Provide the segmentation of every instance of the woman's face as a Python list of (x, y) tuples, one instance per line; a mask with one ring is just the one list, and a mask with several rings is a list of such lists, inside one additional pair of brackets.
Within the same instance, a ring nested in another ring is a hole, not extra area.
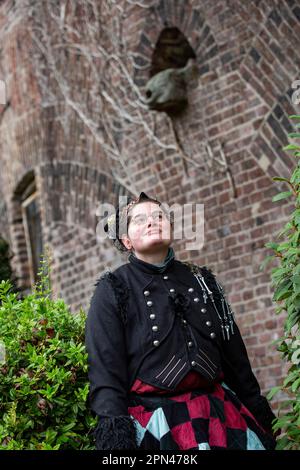
[(128, 219), (129, 223), (127, 236), (123, 235), (122, 240), (127, 249), (132, 250), (136, 253), (146, 253), (156, 252), (160, 248), (168, 247), (171, 243), (172, 239), (171, 226), (168, 216), (157, 203), (152, 202), (143, 202), (136, 205), (129, 211)]

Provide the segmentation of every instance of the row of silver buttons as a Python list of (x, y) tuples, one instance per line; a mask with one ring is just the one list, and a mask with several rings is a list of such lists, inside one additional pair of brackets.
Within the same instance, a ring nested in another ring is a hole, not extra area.
[[(152, 331), (157, 332), (159, 329), (157, 325), (153, 325), (152, 327)], [(146, 302), (148, 307), (151, 307), (153, 304), (154, 303), (150, 300), (149, 300)], [(152, 342), (154, 346), (157, 346), (161, 343), (157, 340), (156, 340)], [(144, 296), (147, 297), (150, 295), (150, 291), (146, 290), (144, 292)], [(153, 320), (155, 320), (156, 316), (155, 314), (151, 313), (150, 315), (150, 319)]]
[[(156, 333), (159, 329), (157, 325), (153, 325), (152, 330)], [(147, 302), (147, 306), (152, 308), (153, 303), (150, 299)], [(154, 340), (153, 343), (154, 346), (159, 346), (160, 342), (158, 340)], [(144, 293), (145, 297), (147, 297), (150, 295), (150, 291), (146, 290)], [(207, 311), (208, 310), (204, 307), (201, 308), (201, 313), (206, 313)], [(216, 336), (216, 335), (214, 332), (210, 333), (210, 336), (213, 340)], [(150, 319), (153, 320), (156, 318), (155, 314), (151, 313), (153, 314), (150, 314)], [(194, 288), (190, 287), (187, 292), (193, 293), (194, 292)], [(210, 328), (212, 324), (210, 321), (206, 321), (206, 325)], [(195, 297), (193, 301), (197, 303), (201, 300), (197, 297)], [(176, 289), (172, 288), (168, 290), (171, 292), (169, 293), (174, 293)], [(192, 348), (193, 344), (190, 340), (190, 342), (188, 342), (188, 346)], [(166, 275), (162, 277), (164, 280), (168, 280), (168, 276)], [(185, 326), (188, 322), (184, 319), (182, 321)], [(196, 364), (191, 364), (194, 365)]]
[[(211, 321), (207, 320), (209, 321), (206, 321), (206, 325), (209, 327), (213, 326), (212, 325)], [(207, 311), (208, 310), (204, 307), (201, 308), (201, 313), (206, 313)], [(211, 334), (210, 332), (210, 336), (213, 340), (216, 336), (216, 335), (213, 331)], [(189, 293), (193, 293), (194, 292), (194, 288), (190, 287), (188, 290)], [(201, 300), (197, 297), (195, 297), (193, 301), (197, 303)], [(188, 345), (190, 344), (189, 342)], [(191, 364), (194, 365), (196, 364)]]
[[(210, 320), (206, 321), (206, 325), (209, 327), (213, 326)], [(213, 332), (212, 333), (211, 331), (210, 336), (213, 340), (216, 336), (217, 335)], [(204, 307), (201, 308), (201, 313), (206, 313), (207, 311), (208, 310)], [(189, 293), (193, 293), (194, 292), (194, 288), (190, 287), (188, 290)], [(201, 300), (197, 297), (195, 297), (193, 301), (197, 303)], [(190, 347), (190, 349), (193, 345), (193, 342), (191, 341), (188, 342), (188, 347)], [(197, 363), (193, 360), (191, 363), (192, 366), (195, 367)], [(162, 279), (167, 280), (169, 276), (165, 275)], [(170, 289), (170, 292), (175, 292), (175, 290), (174, 289)], [(187, 323), (186, 320), (183, 320), (184, 325), (185, 324)]]

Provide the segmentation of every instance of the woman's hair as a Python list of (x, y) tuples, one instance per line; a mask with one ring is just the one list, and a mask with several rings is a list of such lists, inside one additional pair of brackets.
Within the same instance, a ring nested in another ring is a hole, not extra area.
[[(108, 219), (104, 229), (108, 236), (112, 241), (114, 245), (118, 250), (123, 252), (129, 251), (124, 245), (121, 239), (125, 232), (128, 233), (128, 228), (130, 221), (130, 213), (135, 206), (141, 203), (146, 202), (151, 202), (156, 203), (168, 216), (167, 212), (160, 201), (154, 198), (149, 197), (142, 191), (139, 196), (135, 199), (131, 199), (129, 203), (122, 207), (118, 206), (115, 213), (111, 215)], [(169, 222), (172, 224), (172, 221)]]

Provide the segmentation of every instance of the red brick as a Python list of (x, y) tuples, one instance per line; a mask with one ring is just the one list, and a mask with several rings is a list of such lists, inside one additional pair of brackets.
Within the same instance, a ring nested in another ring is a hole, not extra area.
[[(281, 149), (286, 130), (283, 118), (294, 113), (290, 99), (286, 93), (286, 83), (292, 83), (296, 75), (300, 54), (296, 44), (299, 26), (289, 4), (278, 11), (283, 23), (277, 28), (269, 19), (266, 28), (259, 28), (267, 14), (263, 5), (237, 1), (234, 15), (221, 3), (207, 2), (202, 32), (209, 23), (208, 34), (200, 44), (195, 25), (198, 10), (188, 3), (168, 2), (168, 8), (143, 9), (136, 5), (129, 5), (123, 23), (123, 32), (130, 51), (150, 65), (155, 44), (165, 21), (178, 27), (190, 40), (199, 64), (208, 70), (200, 78), (198, 87), (192, 90), (189, 106), (183, 115), (173, 120), (183, 151), (198, 163), (206, 164), (207, 155), (200, 150), (200, 145), (208, 136), (215, 156), (222, 141), (237, 192), (234, 199), (226, 172), (220, 168), (209, 178), (203, 169), (187, 162), (185, 171), (181, 152), (160, 147), (138, 121), (142, 119), (165, 145), (175, 145), (170, 120), (162, 113), (139, 110), (137, 124), (126, 130), (119, 143), (124, 161), (124, 169), (118, 159), (111, 160), (101, 145), (69, 108), (66, 118), (70, 129), (63, 132), (58, 116), (65, 113), (63, 104), (52, 107), (41, 107), (41, 88), (36, 79), (36, 68), (32, 66), (33, 48), (25, 17), (6, 28), (12, 16), (17, 17), (9, 1), (5, 0), (0, 6), (0, 25), (2, 54), (1, 69), (7, 78), (11, 104), (5, 112), (0, 107), (2, 134), (0, 160), (4, 175), (2, 192), (8, 215), (0, 214), (1, 232), (10, 240), (14, 255), (12, 263), (24, 286), (29, 286), (29, 265), (19, 201), (12, 203), (14, 192), (22, 179), (31, 169), (36, 169), (41, 196), (43, 235), (54, 251), (53, 283), (57, 294), (70, 303), (74, 312), (81, 304), (87, 309), (95, 277), (117, 261), (126, 263), (126, 255), (118, 255), (110, 245), (96, 243), (94, 208), (100, 200), (113, 201), (124, 170), (128, 170), (127, 190), (133, 183), (136, 190), (154, 193), (168, 203), (201, 202), (205, 203), (205, 249), (198, 254), (186, 252), (184, 243), (179, 241), (173, 245), (179, 259), (198, 259), (204, 264), (213, 265), (226, 281), (232, 301), (241, 325), (263, 388), (280, 374), (280, 359), (274, 356), (274, 362), (256, 348), (263, 341), (265, 354), (269, 352), (273, 333), (282, 330), (282, 320), (273, 318), (274, 308), (271, 303), (270, 268), (260, 274), (258, 266), (267, 252), (263, 245), (288, 219), (291, 208), (287, 201), (274, 205), (270, 199), (278, 192), (271, 178), (279, 172), (288, 171), (294, 163)], [(101, 60), (95, 61), (97, 73), (96, 80), (85, 60), (75, 55), (60, 59), (60, 67), (68, 80), (73, 93), (87, 106), (87, 114), (97, 115), (97, 125), (102, 125), (99, 105), (89, 91), (101, 77), (101, 84), (117, 96), (120, 104), (136, 98), (127, 80), (120, 78), (119, 69), (109, 66), (103, 75)], [(122, 58), (129, 73), (143, 94), (149, 71), (135, 68), (124, 50)], [(74, 20), (84, 44), (98, 48), (87, 40), (83, 12), (81, 21)], [(284, 117), (267, 121), (277, 104), (281, 107)], [(103, 8), (107, 22), (120, 14), (120, 10), (107, 11)], [(124, 125), (108, 105), (105, 116)], [(221, 238), (218, 229), (229, 226), (229, 234)], [(112, 50), (114, 43), (101, 39), (103, 47)], [(126, 111), (134, 113), (134, 107), (128, 106)], [(257, 226), (257, 216), (265, 223)], [(283, 56), (286, 62), (284, 67), (279, 58)], [(269, 377), (268, 366), (274, 365)], [(256, 51), (251, 56), (250, 46)], [(54, 88), (54, 97), (60, 95)], [(77, 258), (80, 264), (71, 264)], [(54, 80), (47, 85), (53, 88)]]

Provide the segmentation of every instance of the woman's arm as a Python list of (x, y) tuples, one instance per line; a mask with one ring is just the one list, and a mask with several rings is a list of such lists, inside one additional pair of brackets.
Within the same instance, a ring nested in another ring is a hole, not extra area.
[(97, 450), (132, 449), (137, 448), (135, 424), (128, 414), (128, 404), (127, 395), (129, 381), (128, 377), (127, 356), (124, 327), (111, 281), (109, 276), (104, 276), (100, 280), (95, 290), (87, 317), (85, 333), (86, 337), (85, 343), (88, 354), (90, 393), (89, 397), (92, 410), (100, 417), (95, 433)]
[[(241, 401), (249, 410), (266, 431), (273, 435), (272, 426), (272, 421), (276, 418), (266, 398), (261, 393), (260, 387), (254, 374), (250, 363), (245, 345), (238, 327), (234, 320), (234, 316), (229, 303), (228, 303), (221, 285), (216, 279), (213, 274), (209, 270), (209, 277), (210, 287), (213, 292), (220, 315), (225, 319), (227, 318), (227, 325), (229, 325), (230, 332), (229, 337), (225, 334), (221, 341), (222, 367), (225, 382), (237, 395)], [(215, 320), (219, 323), (219, 318)]]
[(224, 381), (237, 395), (241, 401), (249, 410), (266, 431), (273, 435), (272, 426), (272, 422), (275, 417), (266, 398), (261, 393), (260, 387), (251, 367), (246, 348), (237, 325), (233, 321), (233, 328), (234, 334), (230, 336), (230, 341), (223, 340), (222, 345), (222, 367), (224, 375)]

